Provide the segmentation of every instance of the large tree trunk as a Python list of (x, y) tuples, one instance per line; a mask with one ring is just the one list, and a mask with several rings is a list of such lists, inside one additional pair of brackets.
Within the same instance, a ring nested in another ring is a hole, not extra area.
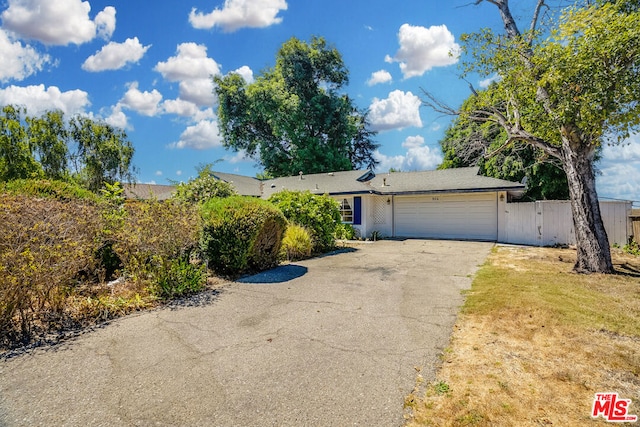
[(595, 146), (578, 140), (576, 134), (568, 135), (564, 132), (561, 153), (565, 172), (567, 177), (577, 245), (577, 260), (573, 270), (580, 273), (614, 273), (608, 238), (603, 222), (595, 186), (595, 176), (593, 166), (593, 158), (595, 151)]

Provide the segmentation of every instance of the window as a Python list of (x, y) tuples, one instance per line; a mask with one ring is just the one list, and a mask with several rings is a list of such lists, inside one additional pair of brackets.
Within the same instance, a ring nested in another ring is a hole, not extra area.
[(351, 199), (344, 198), (340, 203), (340, 211), (342, 219), (343, 222), (348, 223), (353, 223), (353, 209), (352, 207), (353, 203)]

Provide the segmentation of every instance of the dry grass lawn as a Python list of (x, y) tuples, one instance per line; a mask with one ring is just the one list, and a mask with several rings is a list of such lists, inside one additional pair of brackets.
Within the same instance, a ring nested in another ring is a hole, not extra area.
[(419, 375), (415, 391), (405, 399), (409, 414), (408, 426), (574, 426), (607, 425), (603, 418), (591, 419), (591, 409), (595, 392), (618, 392), (621, 398), (632, 399), (629, 414), (640, 415), (640, 258), (627, 255), (618, 250), (614, 253), (617, 275), (579, 275), (572, 272), (575, 256), (574, 249), (524, 248), (501, 246), (496, 248), (475, 279), (453, 332), (451, 343), (442, 356), (442, 366), (433, 384), (423, 384)]

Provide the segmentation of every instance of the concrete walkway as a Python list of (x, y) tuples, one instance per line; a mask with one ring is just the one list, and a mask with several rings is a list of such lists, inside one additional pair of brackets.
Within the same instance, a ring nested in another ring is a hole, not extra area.
[(408, 240), (358, 245), (355, 250), (301, 262), (227, 285), (213, 302), (202, 306), (152, 311), (124, 318), (51, 349), (38, 351), (0, 362), (0, 426), (400, 426), (403, 422), (403, 401), (414, 385), (418, 367), (427, 381), (433, 378), (439, 353), (447, 344), (461, 299), (460, 291), (469, 287), (472, 275), (489, 253), (492, 243)]

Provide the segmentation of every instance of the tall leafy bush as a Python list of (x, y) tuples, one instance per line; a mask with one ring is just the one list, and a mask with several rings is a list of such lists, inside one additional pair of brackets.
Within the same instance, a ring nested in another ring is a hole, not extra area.
[(178, 201), (189, 203), (196, 203), (201, 204), (213, 198), (220, 198), (229, 197), (237, 194), (233, 187), (228, 183), (217, 179), (213, 176), (212, 163), (198, 168), (198, 176), (194, 179), (189, 180), (187, 183), (181, 183), (177, 185), (173, 198)]
[(341, 223), (341, 219), (338, 202), (326, 195), (315, 195), (310, 192), (282, 191), (271, 196), (269, 200), (280, 209), (289, 221), (304, 226), (312, 232), (314, 252), (323, 252), (335, 248), (335, 235), (337, 225)]
[(279, 252), (284, 231), (286, 227), (286, 219), (280, 211), (270, 203), (263, 200), (252, 198), (236, 196), (230, 198), (220, 199), (212, 199), (202, 206), (202, 214), (204, 221), (203, 233), (201, 241), (201, 247), (207, 258), (210, 267), (221, 274), (234, 275), (249, 271), (261, 271), (277, 265)]

